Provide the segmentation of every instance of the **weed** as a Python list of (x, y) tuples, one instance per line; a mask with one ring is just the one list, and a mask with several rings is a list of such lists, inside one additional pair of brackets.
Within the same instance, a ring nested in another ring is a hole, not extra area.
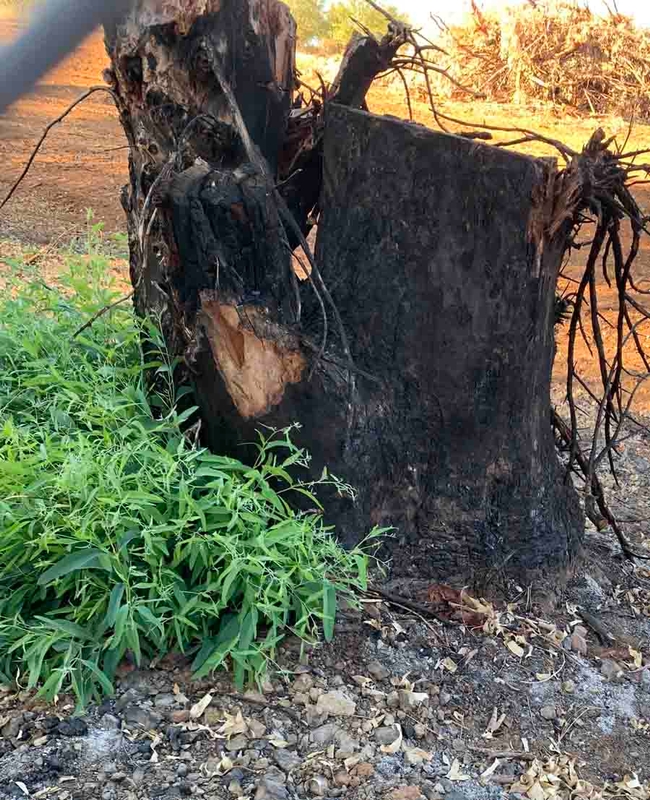
[[(112, 690), (116, 669), (128, 652), (138, 662), (174, 651), (192, 655), (195, 672), (203, 676), (221, 667), (232, 668), (239, 686), (262, 675), (282, 638), (290, 631), (306, 641), (332, 637), (338, 595), (366, 586), (367, 556), (361, 548), (347, 553), (337, 545), (318, 510), (305, 513), (292, 508), (291, 494), (308, 495), (311, 507), (319, 508), (315, 493), (324, 482), (348, 493), (349, 488), (326, 473), (315, 484), (301, 483), (293, 475), (308, 464), (308, 456), (291, 442), (291, 430), (260, 434), (257, 461), (252, 467), (194, 446), (182, 431), (197, 409), (177, 413), (172, 377), (175, 366), (151, 321), (143, 333), (152, 340), (145, 363), (139, 347), (143, 331), (127, 307), (117, 307), (74, 340), (73, 331), (115, 296), (105, 282), (106, 258), (93, 253), (72, 258), (60, 291), (36, 283), (16, 289), (0, 310), (0, 679), (39, 690), (48, 700), (72, 689), (80, 706)], [(167, 389), (152, 397), (145, 392), (146, 371), (156, 370)]]

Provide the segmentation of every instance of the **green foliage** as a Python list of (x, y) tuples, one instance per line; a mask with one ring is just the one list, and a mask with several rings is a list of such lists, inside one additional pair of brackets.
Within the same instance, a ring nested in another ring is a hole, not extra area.
[[(115, 297), (104, 281), (108, 260), (94, 249), (101, 231), (94, 225), (87, 239), (91, 254), (72, 256), (62, 292), (37, 283), (16, 290), (0, 307), (0, 681), (16, 680), (22, 687), (39, 687), (47, 699), (72, 689), (80, 707), (101, 694), (112, 692), (115, 669), (128, 651), (139, 662), (175, 650), (191, 655), (199, 676), (225, 666), (233, 669), (239, 685), (262, 675), (281, 638), (290, 631), (307, 640), (332, 636), (338, 594), (366, 586), (367, 558), (362, 550), (342, 551), (324, 525), (314, 491), (325, 482), (346, 493), (351, 489), (325, 473), (317, 484), (300, 483), (290, 476), (308, 464), (308, 456), (292, 444), (290, 431), (268, 432), (259, 438), (257, 463), (251, 467), (193, 446), (181, 429), (196, 410), (177, 411), (172, 381), (175, 364), (166, 352), (155, 324), (146, 324), (148, 363), (141, 361), (141, 331), (128, 307), (121, 305), (75, 339), (72, 334), (90, 317)], [(155, 370), (165, 390), (153, 397), (145, 392), (145, 372)], [(295, 511), (290, 500), (299, 494), (306, 497), (310, 512)]]
[(306, 44), (313, 40), (327, 37), (329, 30), (328, 18), (324, 9), (324, 4), (323, 0), (287, 0), (287, 3), (297, 24), (297, 31), (298, 37), (301, 43)]
[[(354, 32), (360, 30), (355, 21), (371, 31), (375, 35), (380, 37), (386, 33), (388, 24), (386, 17), (376, 10), (364, 0), (341, 0), (333, 3), (328, 12), (328, 18), (331, 39), (340, 46), (345, 46)], [(396, 19), (408, 22), (407, 16), (399, 11), (395, 6), (382, 4), (383, 8)]]

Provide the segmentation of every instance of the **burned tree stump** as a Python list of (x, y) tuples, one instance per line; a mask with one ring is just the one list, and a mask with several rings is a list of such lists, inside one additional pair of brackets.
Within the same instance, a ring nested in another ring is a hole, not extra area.
[(576, 493), (566, 485), (556, 455), (549, 421), (555, 290), (563, 249), (562, 235), (548, 242), (548, 203), (553, 183), (553, 168), (545, 162), (408, 124), (338, 107), (329, 110), (325, 141), (323, 214), (319, 225), (317, 258), (344, 323), (354, 365), (375, 380), (358, 377), (348, 404), (330, 402), (319, 430), (308, 429), (305, 437), (331, 442), (323, 459), (360, 489), (358, 504), (341, 511), (338, 527), (356, 536), (371, 522), (398, 528), (393, 567), (397, 574), (473, 577), (479, 564), (520, 574), (566, 565), (580, 544), (583, 522)]
[[(554, 450), (550, 421), (554, 291), (564, 243), (547, 235), (554, 173), (547, 163), (328, 102), (324, 138), (309, 152), (291, 138), (294, 22), (278, 0), (210, 1), (160, 4), (142, 0), (130, 16), (106, 34), (113, 84), (130, 148), (130, 183), (124, 197), (130, 233), (131, 271), (137, 312), (158, 317), (170, 352), (181, 359), (199, 404), (204, 442), (217, 451), (244, 458), (259, 426), (303, 425), (296, 439), (312, 453), (314, 475), (326, 467), (358, 488), (357, 502), (335, 496), (326, 499), (327, 516), (344, 542), (358, 542), (372, 525), (395, 526), (393, 573), (457, 581), (480, 580), (503, 569), (521, 577), (566, 566), (579, 545), (582, 521), (576, 494), (564, 482)], [(346, 59), (352, 72), (338, 76), (339, 98), (360, 106), (374, 65), (379, 69), (401, 40), (395, 31), (383, 43), (383, 57)], [(317, 199), (320, 210), (316, 259), (299, 278), (291, 267), (291, 251), (307, 230), (306, 220)], [(292, 164), (309, 164), (309, 168), (286, 177), (288, 141)], [(350, 53), (364, 53), (358, 41)]]

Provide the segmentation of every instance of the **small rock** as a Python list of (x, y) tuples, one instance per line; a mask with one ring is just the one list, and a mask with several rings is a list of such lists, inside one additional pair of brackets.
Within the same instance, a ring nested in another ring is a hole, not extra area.
[(183, 724), (187, 723), (190, 719), (190, 714), (189, 710), (176, 710), (171, 713), (171, 721), (175, 724)]
[(345, 731), (339, 731), (335, 737), (335, 742), (338, 747), (337, 758), (343, 759), (351, 756), (360, 749), (360, 743)]
[(557, 709), (553, 706), (546, 706), (541, 709), (540, 713), (543, 719), (550, 721), (557, 719)]
[(244, 792), (240, 782), (235, 779), (230, 781), (228, 786), (228, 790), (230, 794), (236, 797), (244, 797)]
[(419, 766), (430, 761), (432, 757), (431, 754), (423, 750), (416, 748), (406, 750), (405, 757), (405, 762), (411, 766)]
[(422, 795), (420, 788), (416, 786), (403, 785), (392, 790), (385, 796), (388, 800), (418, 800)]
[(400, 701), (399, 698), (399, 693), (396, 691), (392, 691), (394, 692), (389, 693), (386, 700), (387, 707), (391, 709), (398, 709)]
[(177, 698), (173, 693), (161, 693), (163, 694), (156, 695), (154, 699), (154, 704), (155, 708), (168, 709), (178, 705)]
[(162, 717), (159, 713), (147, 708), (137, 705), (132, 705), (125, 708), (123, 712), (123, 717), (126, 724), (133, 726), (138, 726), (147, 730), (152, 730), (157, 728), (162, 722)]
[(188, 774), (189, 770), (188, 766), (186, 764), (180, 763), (182, 764), (179, 764), (176, 770), (176, 775), (181, 778), (185, 778)]
[(41, 747), (48, 743), (49, 738), (47, 735), (45, 735), (33, 740), (32, 745), (35, 747)]
[(24, 722), (22, 715), (18, 715), (11, 718), (3, 727), (0, 732), (3, 738), (10, 740), (15, 739), (21, 732)]
[(318, 712), (328, 714), (335, 717), (352, 717), (356, 712), (356, 703), (341, 691), (334, 691), (321, 695), (318, 699), (316, 708)]
[(380, 682), (389, 678), (390, 674), (389, 670), (383, 665), (377, 661), (372, 661), (368, 666), (367, 670), (369, 674), (375, 681)]
[(112, 776), (112, 780), (117, 783), (120, 783), (124, 781), (127, 777), (126, 773), (122, 772), (117, 772)]
[(244, 693), (244, 698), (250, 702), (261, 707), (265, 707), (268, 703), (267, 699), (262, 693), (251, 690), (249, 690)]
[(415, 710), (428, 702), (429, 698), (428, 694), (424, 693), (419, 693), (403, 690), (398, 691), (399, 701), (399, 707), (404, 711), (410, 712)]
[(449, 705), (450, 704), (452, 700), (452, 696), (450, 693), (446, 692), (441, 692), (440, 695), (440, 705), (445, 706)]
[(571, 694), (575, 693), (576, 687), (576, 683), (572, 680), (568, 680), (562, 683), (562, 691), (567, 694)]
[(120, 713), (125, 710), (128, 706), (138, 702), (141, 698), (141, 694), (133, 688), (126, 691), (122, 696), (118, 698), (115, 704), (115, 708), (118, 713)]
[(313, 687), (314, 689), (314, 678), (309, 674), (300, 674), (294, 681), (291, 688), (294, 693), (308, 694)]
[(251, 738), (256, 740), (261, 739), (265, 736), (266, 732), (266, 727), (261, 721), (254, 719), (250, 719), (248, 723), (248, 727)]
[(288, 796), (288, 792), (284, 785), (281, 783), (268, 776), (264, 776), (260, 781), (257, 787), (255, 795), (255, 800), (287, 800)]
[(370, 778), (374, 775), (375, 769), (373, 765), (367, 762), (362, 762), (357, 765), (353, 768), (352, 773), (357, 777), (363, 780), (366, 780)]
[(461, 753), (466, 750), (466, 746), (465, 742), (461, 739), (454, 739), (452, 742), (452, 747), (455, 752)]
[(302, 765), (302, 758), (295, 752), (284, 749), (278, 749), (273, 754), (273, 758), (278, 767), (285, 772), (289, 773)]
[(586, 639), (588, 635), (588, 630), (583, 626), (579, 625), (575, 627), (573, 632), (578, 635), (582, 638), (586, 640)]
[(238, 734), (240, 735), (235, 736), (226, 743), (226, 750), (231, 753), (238, 752), (247, 749), (249, 742), (247, 737), (243, 734)]
[(312, 702), (316, 703), (321, 695), (324, 693), (322, 689), (317, 687), (311, 688), (308, 693), (309, 697)]
[(393, 726), (388, 726), (386, 727), (381, 727), (376, 730), (374, 734), (374, 739), (379, 745), (388, 746), (394, 743), (399, 737), (399, 731)]
[(310, 703), (310, 699), (308, 694), (297, 692), (293, 697), (293, 701), (294, 705), (307, 707)]
[(136, 770), (134, 771), (131, 779), (136, 787), (142, 784), (144, 780), (146, 772), (143, 768), (136, 768)]
[(325, 721), (326, 715), (318, 710), (316, 706), (310, 705), (306, 708), (305, 719), (307, 723), (310, 727), (312, 727), (321, 725)]
[(586, 656), (588, 652), (588, 646), (585, 638), (584, 638), (576, 632), (574, 632), (571, 637), (571, 650), (582, 655)]
[(332, 678), (331, 682), (330, 682), (332, 686), (337, 687), (341, 687), (345, 685), (345, 682), (341, 675), (337, 675)]
[(120, 721), (117, 717), (110, 713), (106, 713), (101, 717), (100, 724), (101, 728), (105, 730), (112, 731), (119, 731), (121, 727)]
[(329, 787), (327, 779), (322, 776), (318, 776), (311, 779), (309, 783), (309, 792), (314, 796), (319, 797), (323, 797), (327, 794)]
[(338, 734), (342, 732), (336, 725), (331, 723), (322, 726), (312, 731), (310, 738), (313, 743), (320, 746), (325, 746), (334, 743)]
[(615, 660), (607, 659), (603, 661), (601, 668), (601, 674), (609, 680), (616, 680), (623, 676), (623, 671), (620, 666)]
[(66, 737), (84, 737), (88, 732), (88, 725), (83, 719), (76, 717), (64, 720), (58, 725), (57, 732), (58, 730), (59, 735)]
[(422, 739), (426, 737), (427, 731), (426, 726), (420, 723), (418, 723), (413, 726), (414, 729), (413, 734), (413, 738), (418, 739)]
[(334, 775), (334, 785), (340, 788), (347, 787), (351, 784), (352, 780), (352, 776), (345, 771), (341, 770)]

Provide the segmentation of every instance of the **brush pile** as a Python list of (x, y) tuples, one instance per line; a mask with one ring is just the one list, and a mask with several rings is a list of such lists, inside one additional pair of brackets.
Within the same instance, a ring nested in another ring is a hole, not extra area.
[[(636, 26), (630, 18), (617, 13), (602, 18), (583, 6), (565, 0), (542, 0), (536, 3), (484, 13), (472, 2), (473, 13), (464, 26), (450, 28), (441, 23), (443, 46), (449, 55), (448, 70), (454, 78), (494, 101), (507, 102), (552, 101), (586, 113), (634, 115), (637, 119), (650, 119), (650, 31)], [(447, 84), (447, 93), (461, 96), (457, 87)]]

